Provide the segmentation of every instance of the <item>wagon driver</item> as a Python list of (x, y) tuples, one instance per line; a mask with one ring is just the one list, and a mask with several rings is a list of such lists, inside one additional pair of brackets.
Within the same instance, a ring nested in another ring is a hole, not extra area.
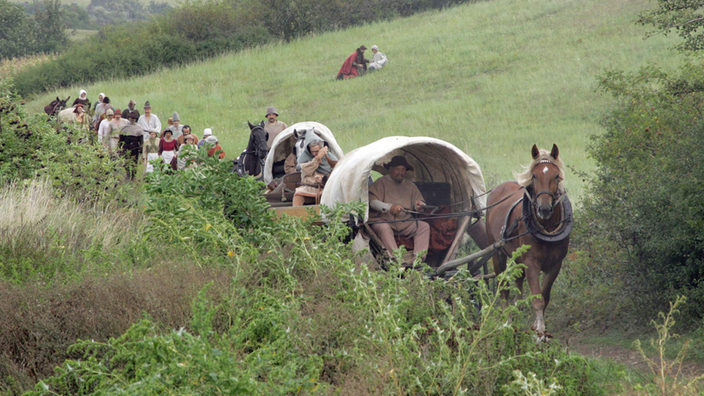
[[(413, 171), (413, 167), (409, 164), (403, 156), (395, 156), (384, 167), (390, 171), (387, 175), (378, 179), (370, 186), (369, 191), (370, 222), (381, 221), (394, 221), (396, 222), (372, 224), (371, 226), (389, 252), (393, 252), (398, 247), (393, 236), (398, 235), (404, 237), (413, 238), (414, 246), (412, 257), (408, 252), (403, 259), (405, 265), (412, 264), (414, 258), (422, 252), (427, 251), (429, 244), (430, 228), (427, 222), (413, 220), (412, 214), (407, 211), (423, 211), (425, 207), (425, 201), (418, 187), (412, 182), (406, 179), (406, 171)], [(425, 260), (425, 254), (420, 258)]]

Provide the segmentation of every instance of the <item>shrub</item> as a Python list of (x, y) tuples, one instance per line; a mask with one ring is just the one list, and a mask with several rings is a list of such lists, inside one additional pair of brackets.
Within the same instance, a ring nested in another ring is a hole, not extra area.
[[(617, 256), (627, 264), (610, 265), (614, 272), (610, 276), (623, 281), (622, 288), (633, 299), (649, 298), (649, 304), (637, 304), (638, 317), (650, 317), (667, 306), (667, 302), (680, 294), (686, 295), (691, 303), (686, 308), (687, 323), (692, 324), (704, 317), (704, 234), (704, 187), (701, 182), (704, 177), (704, 140), (701, 132), (704, 128), (704, 120), (699, 109), (704, 93), (704, 78), (699, 67), (684, 66), (677, 77), (672, 77), (657, 69), (649, 67), (631, 75), (619, 72), (608, 73), (602, 81), (601, 88), (616, 97), (619, 103), (604, 121), (605, 134), (594, 137), (590, 152), (599, 165), (589, 187), (590, 193), (585, 201), (584, 223), (590, 228), (586, 234), (597, 250), (616, 244)], [(651, 315), (643, 315), (643, 307), (651, 307)]]
[(122, 334), (132, 325), (147, 317), (161, 328), (177, 329), (188, 325), (191, 319), (191, 303), (197, 292), (207, 284), (211, 284), (207, 297), (215, 302), (220, 302), (227, 293), (230, 271), (222, 268), (202, 269), (179, 262), (176, 256), (168, 256), (178, 252), (174, 249), (162, 250), (154, 246), (159, 257), (152, 259), (153, 268), (112, 274), (107, 276), (101, 273), (84, 277), (73, 282), (48, 286), (39, 282), (19, 286), (0, 280), (0, 314), (3, 319), (0, 323), (0, 394), (13, 395), (32, 389), (38, 380), (52, 375), (56, 366), (62, 364), (64, 360), (79, 358), (80, 354), (68, 350), (69, 346), (81, 339), (105, 342)]
[(59, 128), (47, 121), (46, 115), (27, 115), (18, 98), (11, 94), (11, 87), (7, 80), (0, 83), (0, 183), (5, 184), (22, 180), (47, 179), (51, 181), (54, 193), (61, 195), (69, 195), (83, 201), (91, 201), (101, 197), (120, 202), (131, 194), (132, 187), (122, 184), (125, 176), (123, 159), (109, 156), (100, 145), (88, 143), (92, 137), (88, 133), (76, 130), (70, 125)]

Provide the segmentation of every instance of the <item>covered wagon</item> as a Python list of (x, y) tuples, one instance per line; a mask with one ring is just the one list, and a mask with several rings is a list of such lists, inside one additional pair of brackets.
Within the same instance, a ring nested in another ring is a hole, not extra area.
[(287, 128), (276, 136), (269, 151), (265, 160), (263, 177), (266, 184), (285, 175), (284, 166), (284, 162), (289, 155), (293, 152), (297, 138), (294, 134), (294, 130), (299, 132), (310, 130), (319, 136), (323, 140), (328, 143), (330, 151), (338, 158), (342, 158), (344, 153), (336, 141), (334, 136), (328, 127), (320, 123), (308, 121), (297, 123)]
[[(350, 152), (338, 163), (328, 180), (321, 198), (321, 204), (333, 207), (339, 202), (346, 203), (360, 201), (367, 204), (366, 212), (361, 217), (360, 233), (355, 237), (355, 247), (360, 248), (368, 246), (377, 259), (390, 256), (369, 225), (370, 215), (368, 204), (373, 172), (384, 175), (389, 171), (383, 166), (395, 156), (403, 156), (414, 170), (407, 172), (406, 178), (417, 185), (429, 207), (433, 207), (433, 214), (422, 215), (422, 220), (431, 223), (431, 241), (426, 262), (435, 268), (454, 258), (466, 231), (482, 249), (486, 247), (485, 230), (477, 209), (485, 207), (486, 201), (484, 180), (479, 165), (471, 158), (452, 144), (435, 138), (394, 136), (385, 138)], [(401, 240), (399, 244), (409, 249), (408, 242)]]
[(285, 162), (292, 153), (296, 158), (302, 149), (301, 145), (304, 140), (300, 138), (302, 134), (314, 133), (327, 143), (330, 151), (340, 160), (345, 155), (329, 128), (321, 123), (309, 121), (294, 124), (277, 135), (273, 142), (265, 161), (263, 173), (263, 180), (269, 187), (266, 198), (270, 205), (280, 214), (284, 213), (300, 217), (307, 217), (307, 207), (292, 208), (292, 200), (294, 192), (301, 180), (300, 170), (286, 169)]

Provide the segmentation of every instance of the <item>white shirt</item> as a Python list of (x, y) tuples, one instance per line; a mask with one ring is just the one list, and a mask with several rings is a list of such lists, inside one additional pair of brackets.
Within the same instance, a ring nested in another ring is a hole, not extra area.
[(137, 122), (143, 129), (144, 133), (145, 141), (149, 139), (149, 133), (153, 131), (157, 133), (157, 136), (159, 136), (161, 132), (161, 123), (158, 117), (154, 114), (150, 114), (149, 120), (148, 121), (145, 115), (141, 115)]
[(103, 139), (108, 139), (110, 134), (111, 122), (106, 118), (101, 121), (99, 125), (98, 136), (98, 141), (102, 143)]
[(382, 52), (378, 52), (373, 55), (373, 57), (369, 66), (373, 69), (380, 69), (385, 66), (386, 62), (387, 64), (388, 59), (385, 54), (381, 53)]

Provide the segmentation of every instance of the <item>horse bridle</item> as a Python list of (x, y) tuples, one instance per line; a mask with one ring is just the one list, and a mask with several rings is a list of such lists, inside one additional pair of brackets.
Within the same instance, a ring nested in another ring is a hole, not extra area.
[[(258, 146), (256, 146), (254, 150), (245, 150), (245, 153), (250, 154), (254, 154), (261, 158), (266, 157), (266, 150), (262, 153)], [(252, 135), (253, 134), (255, 130), (259, 129), (263, 131), (265, 134), (265, 138), (264, 136), (265, 142), (268, 138), (268, 133), (265, 129), (258, 125), (256, 125), (251, 131)]]
[[(544, 190), (531, 195), (531, 191), (534, 192), (534, 180), (530, 185), (526, 186), (524, 195), (530, 202), (531, 206), (536, 207), (536, 201), (539, 196), (545, 194), (550, 196), (552, 200), (552, 208), (554, 209), (565, 199), (566, 195), (560, 192), (559, 184), (556, 192), (554, 193), (548, 190)], [(555, 163), (547, 159), (543, 159), (537, 164), (551, 164), (557, 167)]]
[[(52, 107), (52, 109), (51, 115), (57, 115), (58, 112), (62, 110), (56, 110), (61, 106), (61, 102), (57, 103)], [(63, 107), (65, 108), (65, 104)]]

